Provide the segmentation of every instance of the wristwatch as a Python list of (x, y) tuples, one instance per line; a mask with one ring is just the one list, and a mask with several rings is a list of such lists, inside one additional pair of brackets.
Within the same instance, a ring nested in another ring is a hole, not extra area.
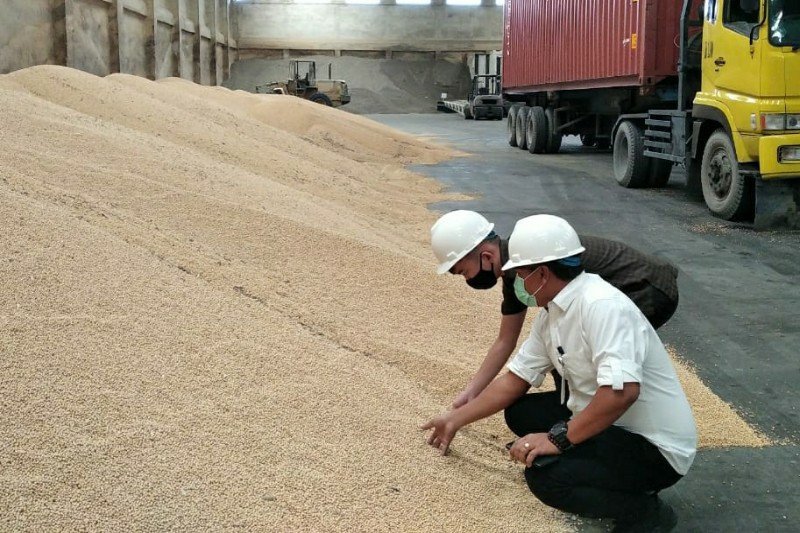
[(569, 440), (567, 436), (568, 429), (568, 425), (566, 421), (560, 421), (552, 426), (548, 433), (548, 438), (552, 444), (553, 444), (562, 452), (566, 451), (573, 447), (573, 445)]

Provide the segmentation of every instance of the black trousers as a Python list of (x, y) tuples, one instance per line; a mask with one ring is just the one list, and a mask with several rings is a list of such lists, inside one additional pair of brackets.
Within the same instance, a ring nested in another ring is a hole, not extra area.
[[(603, 432), (560, 455), (557, 461), (546, 466), (526, 468), (524, 474), (529, 488), (537, 498), (547, 505), (563, 511), (593, 518), (620, 518), (643, 512), (653, 504), (653, 494), (676, 483), (681, 477), (669, 464), (657, 448), (643, 437), (620, 428), (613, 426)], [(559, 420), (568, 420), (572, 413), (561, 404), (558, 391), (525, 395), (505, 410), (507, 426), (518, 436), (546, 432)]]

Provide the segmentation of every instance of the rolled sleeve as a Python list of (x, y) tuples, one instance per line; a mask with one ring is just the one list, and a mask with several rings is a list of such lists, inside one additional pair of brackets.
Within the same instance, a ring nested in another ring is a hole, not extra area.
[(642, 379), (642, 366), (632, 361), (626, 361), (607, 357), (606, 361), (599, 365), (597, 369), (597, 382), (598, 386), (610, 386), (615, 390), (622, 390), (625, 382), (632, 382), (641, 383)]
[(508, 365), (508, 370), (534, 387), (540, 387), (548, 372), (554, 367), (546, 354), (546, 349), (537, 326), (539, 321), (537, 317), (532, 326), (530, 336), (523, 344), (518, 352)]
[(643, 364), (647, 346), (646, 320), (632, 302), (610, 299), (595, 301), (588, 309), (585, 324), (592, 353), (592, 360), (597, 372), (597, 386), (610, 386), (615, 390), (621, 390), (627, 382), (641, 383), (643, 378)]

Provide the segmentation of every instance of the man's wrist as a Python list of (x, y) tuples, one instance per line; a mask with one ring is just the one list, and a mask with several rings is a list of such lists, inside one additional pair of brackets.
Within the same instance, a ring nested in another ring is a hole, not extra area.
[(572, 448), (573, 444), (567, 436), (568, 430), (568, 423), (565, 421), (559, 421), (551, 428), (547, 434), (549, 440), (559, 451), (564, 452)]

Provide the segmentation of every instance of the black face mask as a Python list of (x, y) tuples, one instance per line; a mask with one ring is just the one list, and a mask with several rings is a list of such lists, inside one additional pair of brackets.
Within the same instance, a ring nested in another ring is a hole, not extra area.
[(497, 278), (493, 269), (484, 270), (481, 263), (481, 269), (479, 273), (465, 281), (472, 288), (480, 290), (485, 290), (493, 288), (497, 283)]

